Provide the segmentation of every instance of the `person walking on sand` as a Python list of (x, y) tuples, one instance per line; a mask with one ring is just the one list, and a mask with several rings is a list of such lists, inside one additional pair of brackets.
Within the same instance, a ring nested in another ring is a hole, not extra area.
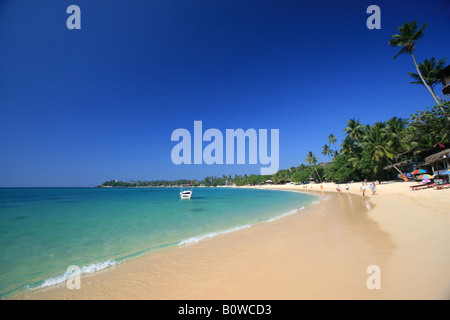
[(376, 190), (376, 186), (375, 182), (372, 182), (372, 187), (371, 188), (373, 196), (374, 194), (375, 196)]
[(345, 187), (345, 188), (347, 192), (349, 191), (349, 187), (347, 183)]
[(340, 191), (340, 186), (338, 185), (336, 189), (339, 194), (341, 190)]
[(362, 195), (364, 198), (365, 194), (366, 186), (364, 182), (363, 182), (360, 188), (360, 190), (362, 191)]

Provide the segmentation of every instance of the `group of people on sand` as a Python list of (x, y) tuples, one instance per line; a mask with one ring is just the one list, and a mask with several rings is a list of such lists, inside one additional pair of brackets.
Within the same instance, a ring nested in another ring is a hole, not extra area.
[[(371, 183), (370, 181), (369, 187), (371, 190), (372, 191), (372, 195), (375, 195), (376, 193), (376, 185), (374, 181), (372, 181)], [(362, 191), (362, 195), (364, 198), (365, 194), (366, 186), (367, 183), (367, 179), (365, 179), (360, 188), (360, 190)]]
[[(360, 191), (362, 192), (362, 195), (364, 198), (367, 184), (367, 179), (365, 179), (362, 183), (360, 187)], [(371, 183), (370, 181), (369, 187), (371, 190), (372, 191), (372, 195), (375, 195), (376, 193), (376, 184), (373, 180)], [(341, 189), (339, 184), (338, 183), (336, 190), (339, 194), (341, 191)], [(345, 186), (346, 191), (348, 192), (349, 191), (349, 187), (347, 183)]]
[[(339, 183), (336, 189), (340, 194), (341, 191), (340, 186)], [(349, 187), (347, 183), (345, 187), (346, 191), (349, 191)]]

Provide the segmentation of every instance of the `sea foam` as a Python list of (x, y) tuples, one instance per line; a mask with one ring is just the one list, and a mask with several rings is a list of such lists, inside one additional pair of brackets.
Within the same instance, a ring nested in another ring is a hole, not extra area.
[(267, 220), (267, 222), (272, 222), (278, 220), (287, 216), (292, 215), (296, 213), (300, 210), (302, 210), (306, 208), (304, 207), (300, 207), (302, 208), (292, 210), (282, 214), (274, 217)]
[[(71, 274), (64, 272), (63, 274), (43, 280), (40, 284), (34, 286), (32, 285), (27, 285), (26, 288), (30, 290), (34, 290), (49, 287), (66, 282)], [(119, 264), (116, 260), (110, 259), (105, 261), (81, 267), (80, 270), (80, 274), (89, 274), (94, 273)]]
[[(209, 233), (182, 240), (178, 243), (179, 246), (193, 244), (193, 243), (197, 243), (203, 240), (215, 237), (216, 236), (233, 232), (252, 227), (254, 225), (252, 224), (246, 224), (244, 225), (235, 227), (220, 231), (214, 232)], [(292, 215), (296, 213), (301, 210), (305, 209), (305, 207), (302, 207), (298, 209), (294, 209), (284, 213), (276, 216), (267, 220), (264, 221), (268, 222), (272, 222), (278, 220), (287, 216)]]
[(249, 224), (248, 224), (240, 226), (236, 227), (235, 227), (220, 231), (208, 233), (203, 235), (197, 236), (187, 239), (183, 240), (178, 243), (179, 246), (184, 245), (200, 242), (200, 241), (220, 235), (225, 234), (236, 231), (251, 227), (253, 225)]

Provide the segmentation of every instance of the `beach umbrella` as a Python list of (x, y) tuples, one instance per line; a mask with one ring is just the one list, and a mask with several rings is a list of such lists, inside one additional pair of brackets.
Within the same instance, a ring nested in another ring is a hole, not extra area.
[(417, 169), (414, 171), (410, 173), (413, 175), (418, 174), (422, 174), (427, 173), (427, 170), (421, 169)]
[(450, 169), (447, 170), (441, 174), (450, 175)]
[(426, 174), (424, 174), (419, 176), (416, 178), (423, 180), (428, 179), (432, 179), (433, 177), (433, 176)]

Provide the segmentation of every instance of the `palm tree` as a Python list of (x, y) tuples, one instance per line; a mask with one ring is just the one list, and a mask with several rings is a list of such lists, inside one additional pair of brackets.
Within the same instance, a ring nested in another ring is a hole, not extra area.
[(273, 182), (277, 184), (280, 183), (285, 182), (290, 179), (289, 169), (283, 169), (285, 170), (280, 170), (275, 173), (272, 177)]
[(332, 143), (335, 149), (335, 151), (334, 152), (336, 156), (338, 154), (335, 144), (337, 141), (336, 137), (333, 134), (329, 134), (328, 139), (328, 141), (331, 146)]
[(357, 120), (353, 118), (347, 122), (347, 126), (344, 130), (347, 136), (354, 140), (355, 142), (359, 142), (361, 141), (363, 136), (364, 136), (364, 125)]
[[(421, 63), (420, 63), (418, 67), (424, 79), (427, 84), (431, 89), (437, 98), (442, 102), (444, 101), (434, 93), (434, 86), (442, 82), (442, 77), (438, 77), (438, 73), (445, 67), (445, 63), (447, 58), (436, 60), (433, 56), (430, 60), (426, 59)], [(420, 77), (417, 73), (407, 72), (415, 81), (409, 82), (412, 84), (417, 84), (424, 85)]]
[(335, 153), (331, 149), (326, 143), (322, 148), (322, 153), (324, 156), (328, 156), (331, 160), (331, 156)]
[(341, 153), (348, 156), (351, 156), (360, 151), (355, 141), (356, 140), (354, 140), (348, 136), (346, 137), (345, 137), (341, 145), (340, 144), (341, 148), (342, 146)]
[(406, 141), (406, 136), (405, 138), (406, 133), (405, 131), (407, 124), (405, 120), (401, 118), (394, 117), (387, 121), (386, 132), (388, 136), (389, 142), (392, 149), (399, 153), (406, 151), (409, 147)]
[[(410, 23), (405, 22), (402, 26), (397, 28), (400, 34), (394, 34), (390, 40), (389, 39), (389, 44), (394, 47), (401, 47), (401, 49), (394, 57), (395, 60), (400, 54), (407, 54), (411, 55), (419, 77), (424, 85), (430, 93), (437, 104), (437, 105), (441, 105), (433, 91), (426, 82), (422, 75), (415, 58), (413, 52), (416, 48), (415, 47), (417, 41), (423, 36), (425, 27), (427, 26), (427, 22), (419, 28), (416, 20)], [(444, 108), (440, 107), (444, 115), (446, 115)], [(450, 116), (446, 118), (450, 120)]]
[[(404, 174), (396, 166), (392, 164), (391, 160), (397, 157), (397, 153), (392, 147), (390, 141), (386, 132), (386, 124), (382, 122), (376, 122), (368, 131), (365, 137), (364, 145), (366, 150), (369, 152), (372, 162), (376, 161), (380, 164), (385, 160), (391, 164), (400, 174)], [(377, 170), (378, 166), (374, 169)]]
[(315, 166), (316, 165), (318, 160), (312, 152), (313, 151), (309, 151), (305, 160), (306, 163), (311, 166), (314, 166), (314, 168), (318, 177), (320, 182), (322, 182), (320, 177)]

